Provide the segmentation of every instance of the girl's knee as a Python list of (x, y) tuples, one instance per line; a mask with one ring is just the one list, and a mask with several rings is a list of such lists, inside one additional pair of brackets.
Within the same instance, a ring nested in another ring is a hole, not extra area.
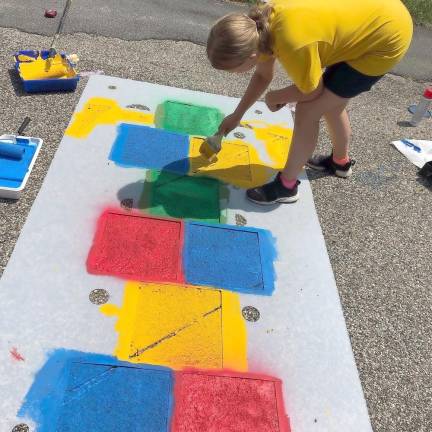
[(315, 102), (300, 102), (296, 104), (295, 118), (295, 122), (319, 122), (323, 115), (321, 111), (317, 109)]

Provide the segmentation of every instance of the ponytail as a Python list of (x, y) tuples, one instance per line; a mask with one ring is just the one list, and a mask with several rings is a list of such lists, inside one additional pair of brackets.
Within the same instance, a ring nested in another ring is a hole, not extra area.
[(233, 13), (225, 16), (215, 23), (210, 32), (207, 43), (207, 54), (212, 66), (218, 69), (229, 69), (243, 64), (253, 53), (273, 55), (272, 38), (269, 22), (273, 9), (269, 4), (261, 7), (253, 7), (248, 14)]

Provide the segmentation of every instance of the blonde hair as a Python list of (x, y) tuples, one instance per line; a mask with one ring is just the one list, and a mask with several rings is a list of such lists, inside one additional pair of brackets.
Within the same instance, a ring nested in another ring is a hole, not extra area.
[(225, 16), (220, 19), (215, 23), (210, 32), (207, 43), (207, 54), (212, 66), (218, 69), (228, 69), (236, 67), (242, 64), (254, 53), (273, 54), (272, 47), (272, 39), (269, 21), (273, 8), (269, 5), (259, 7), (257, 6), (251, 9), (248, 14), (233, 13)]

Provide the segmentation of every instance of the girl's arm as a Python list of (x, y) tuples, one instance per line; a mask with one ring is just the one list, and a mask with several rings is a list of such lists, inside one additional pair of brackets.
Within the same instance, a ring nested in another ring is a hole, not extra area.
[(275, 58), (272, 58), (267, 61), (257, 64), (255, 71), (245, 92), (235, 111), (224, 119), (219, 128), (219, 133), (226, 135), (237, 127), (245, 113), (259, 98), (269, 86), (273, 78)]
[(301, 92), (295, 85), (292, 85), (282, 89), (268, 92), (266, 96), (266, 103), (271, 111), (276, 111), (282, 106), (288, 103), (301, 102), (306, 102), (311, 101), (317, 98), (322, 94), (323, 88), (322, 78), (320, 82), (316, 89), (310, 93), (306, 94)]

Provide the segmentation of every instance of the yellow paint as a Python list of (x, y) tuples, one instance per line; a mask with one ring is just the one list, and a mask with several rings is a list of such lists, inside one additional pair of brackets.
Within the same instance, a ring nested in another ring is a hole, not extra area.
[(280, 170), (284, 167), (287, 160), (293, 134), (293, 130), (283, 125), (274, 124), (269, 124), (263, 121), (257, 120), (252, 121), (245, 121), (241, 123), (246, 126), (253, 129), (256, 138), (264, 143), (267, 152), (274, 162), (272, 168)]
[(191, 137), (190, 142), (191, 175), (196, 174), (210, 176), (240, 187), (252, 187), (264, 184), (273, 176), (275, 172), (283, 168), (287, 159), (292, 136), (292, 130), (282, 125), (273, 125), (258, 121), (244, 121), (243, 125), (253, 130), (255, 137), (263, 143), (268, 154), (272, 161), (270, 164), (262, 160), (254, 146), (240, 139), (228, 140), (223, 141), (222, 150), (218, 153), (216, 162), (211, 163), (199, 152), (204, 138)]
[(227, 368), (243, 371), (247, 370), (246, 328), (240, 309), (239, 296), (231, 292), (188, 286), (161, 284), (148, 284), (136, 282), (127, 282), (125, 289), (124, 301), (121, 308), (111, 305), (102, 306), (101, 310), (105, 315), (118, 315), (116, 327), (119, 337), (115, 353), (119, 359), (136, 363), (149, 363), (179, 369), (190, 367), (201, 368)]
[(59, 79), (70, 78), (76, 76), (76, 72), (74, 70), (59, 53), (55, 57), (45, 60), (39, 57), (30, 62), (26, 62), (20, 63), (20, 73), (23, 79), (28, 80), (55, 79), (53, 78)]
[(128, 122), (144, 124), (148, 125), (153, 123), (154, 119), (154, 114), (131, 109), (121, 108), (115, 100), (106, 98), (96, 97), (88, 100), (82, 110), (74, 115), (71, 123), (65, 133), (68, 136), (79, 138), (85, 138), (91, 133), (96, 126), (101, 125), (114, 125), (121, 122)]

